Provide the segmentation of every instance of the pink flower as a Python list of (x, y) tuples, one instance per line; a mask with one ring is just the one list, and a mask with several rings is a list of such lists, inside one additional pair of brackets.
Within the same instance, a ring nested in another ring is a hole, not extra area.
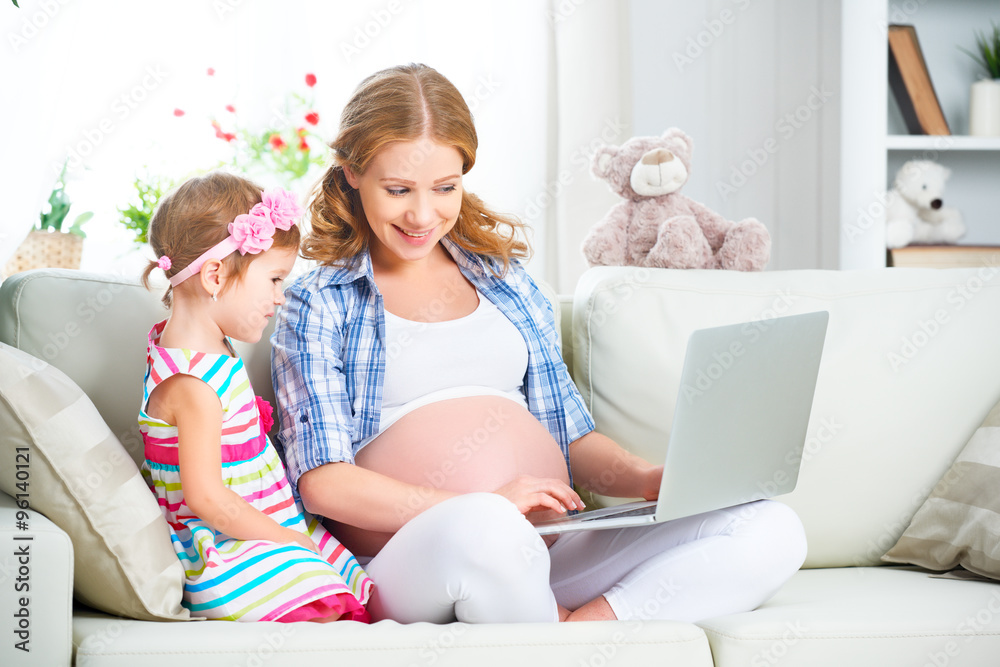
[(227, 105), (225, 107), (226, 110), (232, 113), (235, 113), (235, 107), (231, 104)]
[(210, 76), (214, 76), (215, 72), (214, 68), (211, 68), (211, 67), (207, 69), (207, 75)]
[(307, 73), (305, 77), (305, 81), (308, 87), (312, 87), (316, 85), (317, 79), (315, 75), (311, 73)]
[(304, 211), (298, 204), (293, 194), (278, 187), (262, 192), (262, 201), (258, 203), (251, 209), (250, 214), (268, 218), (278, 229), (287, 230), (291, 228)]
[(269, 216), (256, 215), (252, 213), (238, 215), (233, 222), (229, 224), (228, 229), (241, 254), (257, 254), (270, 248), (273, 243), (273, 237), (275, 230), (275, 226)]
[(174, 108), (173, 115), (176, 117), (180, 117), (186, 114), (185, 113), (184, 111), (178, 108)]
[(312, 111), (305, 115), (305, 120), (309, 123), (313, 125), (317, 125), (319, 121), (319, 115), (316, 111)]
[(259, 396), (255, 396), (255, 400), (258, 411), (263, 434), (269, 432), (274, 423), (273, 415), (273, 409), (269, 402)]

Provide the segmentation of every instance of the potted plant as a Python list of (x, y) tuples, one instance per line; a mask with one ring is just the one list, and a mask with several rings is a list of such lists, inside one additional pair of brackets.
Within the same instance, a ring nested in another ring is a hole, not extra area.
[(976, 33), (976, 51), (962, 50), (969, 55), (985, 70), (989, 77), (972, 84), (970, 95), (970, 134), (977, 136), (1000, 136), (1000, 26), (993, 22), (992, 33)]
[(65, 188), (66, 163), (48, 199), (48, 211), (41, 212), (39, 221), (22, 243), (4, 268), (5, 276), (30, 269), (50, 267), (79, 269), (81, 263), (83, 239), (86, 235), (81, 226), (93, 217), (93, 212), (86, 212), (77, 216), (67, 231), (61, 231), (71, 207), (71, 203)]

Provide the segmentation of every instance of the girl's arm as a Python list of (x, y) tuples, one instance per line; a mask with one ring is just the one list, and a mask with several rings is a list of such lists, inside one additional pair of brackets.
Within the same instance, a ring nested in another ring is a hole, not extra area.
[(575, 482), (587, 490), (603, 495), (615, 497), (640, 497), (650, 501), (657, 498), (664, 466), (654, 466), (643, 459), (626, 451), (611, 439), (595, 431), (591, 431), (570, 444), (569, 448), (571, 469)]
[(211, 387), (201, 380), (190, 376), (175, 375), (162, 383), (154, 392), (163, 392), (159, 410), (164, 420), (177, 425), (179, 442), (179, 469), (185, 502), (193, 513), (214, 529), (238, 540), (265, 540), (278, 543), (295, 542), (309, 549), (316, 550), (315, 546), (307, 536), (281, 525), (249, 504), (222, 482), (221, 437), (223, 414), (218, 397)]

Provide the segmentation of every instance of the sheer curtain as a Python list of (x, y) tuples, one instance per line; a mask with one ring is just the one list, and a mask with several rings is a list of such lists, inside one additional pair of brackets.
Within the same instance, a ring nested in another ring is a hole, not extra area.
[[(313, 129), (327, 141), (335, 134), (339, 111), (358, 82), (373, 71), (399, 63), (423, 62), (443, 72), (464, 94), (475, 116), (480, 143), (477, 165), (466, 178), (466, 186), (499, 210), (517, 215), (530, 225), (534, 255), (528, 270), (562, 290), (570, 290), (583, 266), (579, 248), (581, 237), (615, 198), (589, 176), (588, 155), (597, 142), (627, 138), (627, 80), (620, 42), (626, 3), (586, 3), (579, 0), (493, 0), (471, 3), (454, 0), (391, 0), (351, 2), (222, 0), (125, 3), (103, 0), (75, 3), (21, 0), (19, 10), (6, 1), (0, 12), (0, 31), (7, 43), (0, 48), (0, 85), (5, 92), (3, 119), (7, 134), (0, 168), (6, 197), (0, 230), (0, 267), (9, 258), (38, 217), (65, 161), (71, 209), (68, 221), (86, 210), (96, 214), (86, 226), (83, 269), (136, 273), (146, 253), (134, 247), (116, 212), (133, 196), (133, 179), (142, 173), (179, 179), (228, 159), (232, 148), (215, 136), (211, 120), (262, 130), (275, 120), (290, 93), (313, 95), (320, 123)], [(314, 89), (304, 85), (307, 72), (317, 76)]]

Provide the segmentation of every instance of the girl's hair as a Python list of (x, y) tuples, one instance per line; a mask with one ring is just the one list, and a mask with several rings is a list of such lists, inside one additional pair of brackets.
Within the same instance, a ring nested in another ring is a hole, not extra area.
[[(309, 207), (312, 228), (303, 241), (302, 256), (327, 264), (341, 264), (352, 259), (367, 248), (371, 235), (358, 192), (349, 186), (344, 173), (346, 165), (357, 174), (363, 173), (381, 149), (393, 142), (414, 141), (425, 136), (438, 143), (456, 148), (463, 157), (463, 175), (475, 164), (478, 141), (471, 114), (465, 101), (454, 85), (434, 69), (422, 64), (410, 64), (380, 71), (363, 80), (342, 112), (339, 134), (330, 145), (334, 153), (332, 163), (314, 192)], [(512, 257), (527, 258), (530, 254), (529, 246), (515, 235), (525, 227), (517, 219), (492, 212), (475, 194), (463, 190), (461, 207), (456, 224), (447, 236), (464, 250), (500, 259), (505, 273)]]
[[(169, 256), (172, 265), (164, 272), (168, 278), (180, 272), (206, 251), (229, 236), (228, 226), (238, 215), (248, 213), (255, 204), (261, 202), (262, 189), (256, 184), (244, 178), (221, 171), (215, 171), (188, 180), (160, 200), (149, 225), (148, 238), (156, 257)], [(259, 254), (242, 254), (234, 252), (222, 260), (234, 282), (241, 280), (250, 264)], [(289, 229), (275, 231), (272, 248), (298, 248), (301, 235), (296, 224)], [(142, 283), (148, 290), (150, 273), (159, 267), (156, 259), (150, 261), (142, 274)], [(162, 300), (167, 309), (171, 306), (173, 288), (168, 285)], [(232, 283), (228, 281), (220, 294)]]

